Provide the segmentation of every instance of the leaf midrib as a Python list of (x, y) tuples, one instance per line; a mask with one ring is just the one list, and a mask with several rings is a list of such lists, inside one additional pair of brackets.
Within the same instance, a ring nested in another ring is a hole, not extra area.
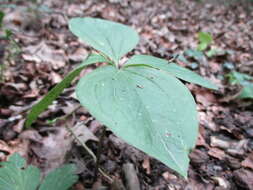
[[(139, 76), (146, 79), (152, 83), (156, 86), (165, 94), (168, 99), (169, 99), (169, 95), (164, 91), (165, 90), (161, 88), (161, 86), (152, 80), (145, 76), (144, 76), (141, 74), (140, 73), (127, 70), (127, 72), (130, 72), (131, 73)], [(171, 151), (167, 150), (170, 156), (173, 161), (178, 167), (181, 171), (182, 172), (184, 172), (184, 169), (180, 167), (182, 166), (177, 162), (177, 160), (173, 155)], [(154, 123), (152, 121), (150, 114), (145, 107), (146, 106), (143, 106), (146, 112), (148, 113), (150, 121), (151, 121), (152, 125), (154, 125)], [(141, 98), (140, 97), (137, 91), (138, 90), (135, 90), (139, 98), (139, 99), (142, 103), (144, 105)], [(160, 132), (159, 134), (158, 132), (158, 136), (161, 136)], [(163, 71), (161, 70), (159, 69), (159, 71)], [(151, 68), (153, 67), (148, 67)]]

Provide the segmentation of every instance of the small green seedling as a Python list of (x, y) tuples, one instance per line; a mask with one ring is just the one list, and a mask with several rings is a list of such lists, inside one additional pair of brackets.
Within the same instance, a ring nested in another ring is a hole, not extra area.
[(76, 169), (73, 164), (65, 165), (60, 168), (58, 168), (51, 172), (41, 181), (41, 177), (40, 170), (36, 167), (31, 165), (27, 167), (25, 159), (21, 157), (18, 153), (14, 153), (7, 162), (0, 162), (0, 189), (3, 190), (67, 190), (78, 180), (78, 176), (74, 174)]
[(188, 154), (194, 146), (198, 132), (198, 124), (196, 107), (194, 99), (189, 91), (179, 79), (197, 84), (212, 89), (218, 89), (212, 84), (195, 73), (173, 63), (169, 63), (165, 60), (155, 57), (147, 55), (135, 55), (128, 60), (124, 65), (120, 66), (119, 62), (120, 58), (133, 49), (139, 41), (139, 37), (135, 30), (127, 26), (117, 23), (105, 20), (92, 18), (75, 18), (70, 20), (69, 25), (70, 30), (82, 40), (99, 52), (98, 54), (92, 54), (78, 67), (71, 72), (56, 86), (36, 105), (32, 109), (26, 121), (26, 126), (29, 127), (36, 119), (41, 112), (56, 98), (87, 65), (102, 62), (108, 63), (108, 65), (98, 68), (81, 78), (76, 89), (76, 93), (79, 101), (96, 119), (109, 128), (117, 135), (130, 144), (159, 160), (186, 178), (189, 162)]
[(232, 85), (236, 85), (236, 84), (241, 86), (242, 88), (240, 92), (237, 97), (237, 98), (242, 99), (253, 99), (253, 77), (249, 75), (234, 71), (232, 71), (227, 75), (229, 83)]
[(2, 26), (3, 19), (5, 15), (4, 12), (0, 11), (0, 29)]
[(211, 35), (211, 34), (204, 32), (200, 32), (198, 33), (198, 37), (199, 43), (197, 49), (198, 51), (202, 51), (206, 50), (211, 43), (212, 43), (213, 39)]

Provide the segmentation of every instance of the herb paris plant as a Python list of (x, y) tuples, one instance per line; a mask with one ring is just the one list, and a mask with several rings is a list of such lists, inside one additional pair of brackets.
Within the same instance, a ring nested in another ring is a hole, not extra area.
[(100, 62), (105, 62), (109, 64), (99, 68), (81, 78), (76, 89), (76, 93), (79, 101), (94, 117), (120, 137), (130, 144), (159, 160), (186, 178), (189, 162), (188, 154), (194, 146), (197, 137), (198, 129), (198, 125), (196, 107), (194, 99), (189, 91), (178, 78), (190, 82), (212, 89), (218, 89), (212, 84), (195, 73), (173, 63), (169, 63), (165, 60), (151, 56), (145, 55), (136, 55), (131, 58), (119, 69), (119, 59), (134, 48), (139, 40), (137, 33), (130, 27), (117, 23), (105, 20), (92, 18), (75, 18), (70, 20), (69, 25), (71, 31), (82, 40), (99, 52), (99, 54), (92, 54), (77, 68), (70, 73), (65, 79), (49, 92), (38, 104), (34, 106), (29, 114), (25, 125), (29, 127), (38, 116), (71, 82), (80, 72), (87, 65)]

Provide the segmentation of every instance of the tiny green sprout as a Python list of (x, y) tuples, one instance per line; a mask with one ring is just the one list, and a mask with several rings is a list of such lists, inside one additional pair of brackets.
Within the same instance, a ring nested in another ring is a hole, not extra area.
[(198, 33), (198, 37), (199, 43), (197, 49), (198, 51), (202, 51), (206, 50), (208, 46), (212, 43), (213, 39), (211, 34), (209, 33), (204, 32), (200, 32)]
[(240, 85), (242, 87), (240, 93), (239, 92), (237, 98), (242, 99), (253, 99), (253, 77), (249, 75), (242, 73), (234, 71), (233, 71), (226, 75), (230, 84), (233, 85)]
[(197, 84), (210, 89), (217, 89), (217, 87), (197, 74), (174, 63), (170, 63), (166, 60), (148, 55), (135, 55), (129, 59), (123, 66), (119, 66), (120, 59), (135, 47), (139, 41), (139, 37), (135, 30), (125, 25), (102, 19), (85, 17), (87, 18), (74, 18), (69, 21), (69, 28), (76, 36), (96, 50), (99, 54), (92, 54), (78, 67), (71, 72), (43, 98), (38, 104), (33, 107), (26, 120), (26, 126), (29, 127), (36, 119), (40, 113), (44, 111), (53, 100), (56, 99), (63, 90), (70, 85), (72, 80), (88, 65), (101, 62), (109, 64), (102, 66), (81, 78), (77, 85), (76, 90), (77, 97), (80, 102), (95, 118), (121, 138), (138, 149), (159, 160), (186, 178), (189, 164), (188, 154), (190, 149), (194, 148), (198, 132), (198, 124), (196, 106), (194, 99), (190, 92), (186, 87), (179, 79)]
[(4, 12), (0, 11), (0, 29), (1, 29), (3, 21), (4, 16), (5, 16)]

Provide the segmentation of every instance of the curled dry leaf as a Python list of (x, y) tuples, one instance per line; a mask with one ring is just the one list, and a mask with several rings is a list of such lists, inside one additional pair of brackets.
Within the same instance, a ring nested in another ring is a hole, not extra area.
[(52, 72), (51, 75), (51, 79), (53, 84), (56, 84), (62, 81), (62, 77), (58, 74), (56, 72)]
[(22, 54), (23, 59), (27, 61), (32, 61), (36, 63), (47, 63), (51, 65), (52, 65), (53, 68), (57, 70), (65, 66), (66, 65), (67, 57), (64, 51), (65, 50), (58, 49), (60, 50), (57, 50), (48, 45), (45, 41), (41, 41), (40, 43), (36, 45), (32, 45), (22, 49), (25, 53)]
[(179, 178), (175, 175), (174, 175), (167, 171), (168, 172), (164, 172), (162, 175), (165, 180), (170, 181), (176, 180)]
[(220, 160), (223, 160), (225, 157), (226, 156), (224, 151), (218, 148), (210, 148), (209, 152), (208, 150), (208, 155), (209, 155)]
[(79, 48), (75, 50), (75, 52), (69, 55), (68, 56), (69, 60), (72, 61), (76, 62), (80, 62), (84, 60), (85, 60), (88, 55), (88, 53), (86, 49), (82, 48)]
[(210, 106), (212, 104), (217, 103), (217, 99), (216, 98), (209, 90), (205, 89), (201, 89), (199, 88), (196, 93), (196, 101), (206, 107)]
[[(59, 167), (64, 163), (67, 152), (71, 149), (73, 140), (70, 137), (68, 131), (63, 127), (56, 127), (58, 128), (50, 128), (51, 130), (48, 130), (48, 136), (44, 137), (40, 137), (42, 138), (39, 143), (35, 143), (31, 144), (31, 148), (38, 157), (38, 159), (42, 161), (40, 164), (40, 168), (42, 168), (42, 171), (44, 175), (55, 169)], [(53, 132), (52, 129), (54, 130)]]
[(228, 149), (230, 146), (230, 142), (217, 138), (219, 137), (212, 136), (211, 139), (211, 146), (214, 147), (218, 147), (224, 149)]
[(98, 138), (92, 133), (88, 127), (81, 122), (77, 122), (75, 126), (74, 126), (72, 130), (73, 130), (74, 133), (79, 139), (80, 140), (84, 143), (85, 143), (89, 140), (98, 141)]
[(207, 160), (208, 162), (209, 157), (205, 152), (198, 149), (195, 149), (190, 153), (191, 163), (195, 165), (200, 165), (206, 162)]
[(235, 170), (233, 173), (235, 182), (242, 188), (248, 189), (249, 190), (253, 189), (253, 172), (250, 170), (242, 169), (238, 169), (240, 170)]
[(225, 188), (223, 189), (228, 189), (229, 187), (229, 185), (228, 181), (223, 178), (219, 177), (212, 177), (212, 178), (219, 186), (220, 187)]
[(241, 162), (241, 165), (244, 167), (249, 168), (253, 170), (253, 152), (250, 154), (249, 154), (247, 158)]
[[(16, 152), (17, 152), (21, 155), (25, 157), (27, 157), (29, 146), (29, 142), (26, 140), (19, 139), (11, 141), (9, 143), (3, 142), (5, 141), (0, 140), (0, 151), (9, 154), (7, 155), (11, 155)], [(2, 159), (2, 156), (1, 157)], [(6, 160), (6, 157), (5, 158)]]

